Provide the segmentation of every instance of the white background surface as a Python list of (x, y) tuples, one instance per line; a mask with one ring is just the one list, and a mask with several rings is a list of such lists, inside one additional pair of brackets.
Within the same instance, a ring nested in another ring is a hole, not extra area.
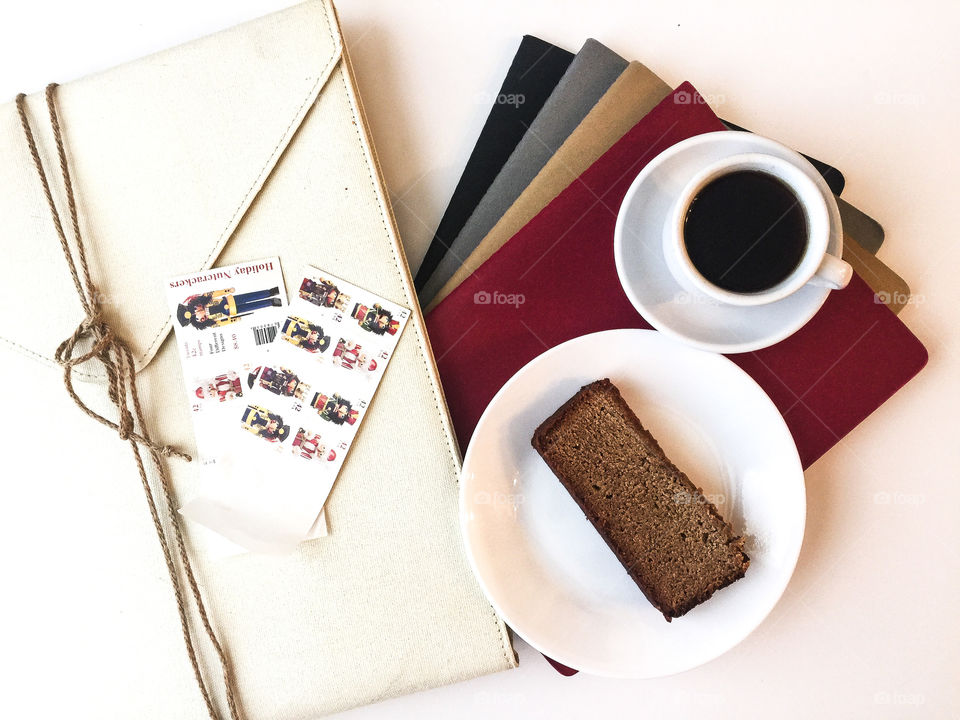
[[(960, 245), (956, 237), (956, 119), (960, 114), (960, 6), (953, 2), (682, 2), (502, 0), (465, 4), (436, 0), (340, 0), (339, 11), (412, 266), (416, 267), (464, 165), (521, 35), (529, 32), (575, 51), (589, 34), (629, 59), (640, 59), (672, 85), (690, 79), (721, 115), (840, 167), (848, 181), (843, 196), (882, 222), (888, 235), (879, 256), (908, 280), (917, 298), (900, 316), (931, 351), (929, 367), (807, 472), (808, 526), (798, 568), (783, 600), (760, 629), (733, 651), (706, 666), (668, 679), (634, 682), (559, 676), (530, 648), (518, 640), (521, 669), (352, 711), (342, 717), (568, 717), (572, 716), (727, 717), (960, 717), (960, 617), (956, 611), (960, 587), (960, 442), (957, 437), (960, 382), (956, 309), (960, 304)], [(4, 3), (0, 17), (0, 98), (37, 90), (53, 79), (65, 81), (288, 5), (288, 0), (168, 0), (162, 3), (36, 0), (30, 3)]]

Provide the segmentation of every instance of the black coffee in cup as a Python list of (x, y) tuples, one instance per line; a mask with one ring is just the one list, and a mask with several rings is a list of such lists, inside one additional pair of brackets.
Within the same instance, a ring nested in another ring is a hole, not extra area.
[(790, 276), (800, 263), (806, 251), (808, 231), (804, 209), (795, 193), (779, 179), (764, 172), (752, 170), (739, 170), (721, 176), (708, 183), (697, 193), (687, 209), (683, 227), (683, 241), (692, 264), (707, 281), (725, 290), (740, 293), (761, 292), (772, 288)]

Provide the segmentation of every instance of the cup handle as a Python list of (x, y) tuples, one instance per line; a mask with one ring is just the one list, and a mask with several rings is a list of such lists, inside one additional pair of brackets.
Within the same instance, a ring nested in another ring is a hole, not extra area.
[(846, 287), (851, 279), (853, 271), (851, 265), (830, 253), (826, 253), (814, 276), (809, 281), (810, 285), (832, 289), (842, 289)]

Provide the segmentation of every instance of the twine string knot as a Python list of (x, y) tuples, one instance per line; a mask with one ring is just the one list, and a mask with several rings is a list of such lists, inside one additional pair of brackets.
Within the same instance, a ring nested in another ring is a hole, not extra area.
[[(231, 720), (240, 720), (240, 711), (228, 658), (212, 626), (188, 555), (164, 458), (173, 456), (191, 462), (191, 456), (171, 446), (155, 442), (150, 436), (137, 389), (134, 357), (128, 345), (113, 332), (104, 315), (102, 297), (91, 279), (55, 98), (57, 84), (46, 87), (46, 103), (55, 141), (72, 224), (73, 244), (68, 240), (39, 152), (26, 110), (26, 98), (22, 93), (16, 97), (16, 104), (25, 138), (75, 287), (84, 311), (84, 317), (69, 337), (57, 347), (54, 357), (63, 370), (64, 385), (72, 400), (88, 417), (113, 430), (130, 446), (169, 575), (177, 606), (183, 638), (196, 681), (211, 719), (218, 720), (219, 715), (201, 669), (196, 642), (188, 615), (187, 599), (177, 564), (178, 559), (195, 604), (201, 625), (219, 661)], [(115, 422), (92, 409), (78, 395), (73, 384), (73, 371), (91, 360), (98, 360), (106, 376), (108, 396), (116, 412)], [(164, 503), (169, 532), (164, 526), (156, 498), (145, 468), (141, 449), (146, 449), (151, 458), (157, 479), (158, 492)], [(174, 535), (172, 544), (167, 533)], [(89, 350), (77, 350), (89, 345)]]

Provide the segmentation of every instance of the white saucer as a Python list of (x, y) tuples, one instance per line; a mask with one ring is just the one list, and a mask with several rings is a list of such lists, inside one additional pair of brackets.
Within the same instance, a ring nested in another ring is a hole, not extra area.
[(745, 132), (725, 131), (695, 136), (670, 147), (652, 160), (635, 179), (625, 196), (618, 215), (614, 243), (615, 260), (621, 283), (632, 304), (650, 324), (665, 334), (698, 348), (723, 353), (748, 352), (772, 345), (792, 335), (814, 316), (828, 296), (829, 289), (808, 285), (785, 299), (765, 305), (745, 307), (722, 304), (702, 293), (686, 290), (675, 279), (667, 267), (662, 248), (663, 226), (672, 202), (698, 170), (725, 157), (742, 153), (763, 152), (788, 160), (807, 173), (824, 194), (830, 215), (831, 233), (827, 251), (839, 257), (842, 253), (841, 221), (835, 198), (823, 178), (802, 156), (769, 139)]
[[(650, 330), (610, 330), (576, 338), (549, 350), (526, 365), (498, 392), (480, 419), (466, 454), (460, 486), (460, 519), (468, 558), (486, 596), (508, 625), (529, 644), (559, 662), (585, 672), (604, 676), (640, 678), (668, 675), (696, 667), (731, 649), (757, 627), (778, 601), (791, 576), (801, 547), (805, 521), (804, 477), (795, 444), (778, 410), (754, 380), (723, 355), (695, 350)], [(751, 562), (745, 576), (671, 624), (650, 604), (570, 496), (530, 444), (535, 428), (583, 385), (608, 376), (668, 455), (715, 504), (737, 533), (744, 536)]]

